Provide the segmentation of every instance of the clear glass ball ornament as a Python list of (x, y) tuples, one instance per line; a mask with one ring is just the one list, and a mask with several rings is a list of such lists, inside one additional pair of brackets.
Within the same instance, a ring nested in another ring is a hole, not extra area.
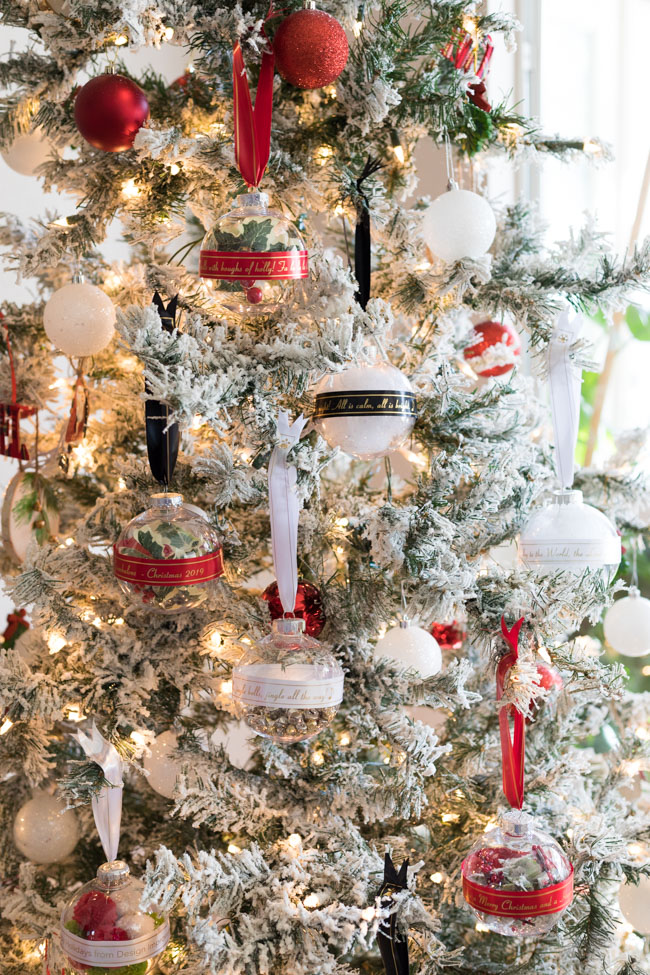
[(639, 589), (631, 585), (628, 595), (615, 601), (605, 614), (604, 623), (604, 635), (609, 646), (619, 654), (631, 657), (642, 657), (650, 653), (650, 600), (641, 596)]
[(90, 968), (92, 975), (110, 975), (118, 970), (121, 975), (145, 975), (153, 969), (157, 958), (169, 942), (170, 933), (168, 919), (156, 913), (143, 911), (140, 907), (144, 883), (130, 875), (129, 866), (123, 861), (117, 860), (100, 865), (95, 878), (77, 890), (63, 909), (60, 926), (61, 943), (71, 973), (87, 973)]
[(442, 664), (441, 649), (436, 639), (428, 632), (420, 627), (412, 625), (409, 620), (405, 619), (400, 621), (399, 625), (392, 627), (378, 640), (375, 650), (376, 659), (388, 658), (403, 667), (415, 670), (423, 680), (440, 672)]
[(331, 652), (316, 640), (306, 635), (304, 619), (282, 618), (272, 621), (272, 633), (247, 649), (233, 671), (233, 700), (236, 714), (257, 734), (279, 743), (288, 744), (312, 738), (331, 723), (341, 703), (344, 678), (342, 667)]
[(537, 828), (532, 818), (519, 810), (510, 810), (501, 816), (497, 827), (483, 834), (475, 843), (462, 864), (463, 896), (476, 915), (490, 930), (503, 935), (518, 937), (539, 937), (551, 929), (571, 902), (573, 894), (573, 869), (568, 858), (559, 845), (549, 834)]
[(224, 571), (219, 537), (204, 515), (193, 506), (184, 505), (182, 495), (175, 493), (158, 493), (151, 496), (151, 507), (131, 520), (122, 531), (114, 547), (114, 571), (121, 589), (136, 602), (148, 607), (165, 612), (175, 612), (200, 606), (207, 598), (217, 577)]
[(116, 310), (110, 298), (97, 286), (80, 280), (65, 285), (53, 293), (44, 308), (44, 329), (51, 342), (64, 354), (75, 357), (91, 356), (98, 353), (108, 345), (113, 337), (116, 318)]
[(292, 222), (280, 211), (268, 208), (268, 195), (255, 191), (237, 196), (236, 206), (218, 219), (203, 240), (200, 253), (200, 275), (215, 298), (224, 309), (246, 316), (267, 315), (283, 305), (294, 301), (296, 288), (301, 287), (300, 281), (308, 276), (308, 254), (302, 237)]
[(432, 252), (443, 261), (450, 263), (466, 258), (479, 258), (488, 251), (494, 239), (496, 231), (496, 220), (493, 210), (485, 198), (471, 191), (461, 189), (453, 186), (435, 199), (425, 213), (422, 229), (422, 236)]
[(316, 404), (313, 422), (317, 430), (331, 447), (340, 447), (344, 452), (361, 459), (370, 459), (384, 456), (404, 443), (413, 429), (416, 418), (416, 405), (412, 386), (407, 376), (390, 363), (380, 361), (375, 363), (352, 366), (339, 373), (325, 375), (315, 387)]
[(615, 574), (621, 559), (621, 542), (614, 526), (604, 514), (597, 509), (583, 502), (581, 490), (567, 490), (553, 491), (553, 497), (550, 503), (533, 512), (520, 534), (518, 549), (521, 560), (539, 576), (562, 570), (578, 575), (587, 570), (604, 570), (610, 581)]

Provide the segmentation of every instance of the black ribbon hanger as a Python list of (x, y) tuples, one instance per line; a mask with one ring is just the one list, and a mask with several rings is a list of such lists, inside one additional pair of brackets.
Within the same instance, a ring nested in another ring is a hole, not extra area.
[[(170, 408), (167, 404), (159, 400), (147, 399), (145, 403), (145, 416), (147, 451), (150, 468), (155, 480), (168, 489), (176, 464), (179, 450), (180, 436), (178, 423), (169, 424)], [(173, 332), (176, 326), (178, 295), (171, 299), (166, 307), (159, 293), (155, 292), (152, 302), (158, 311), (163, 329), (169, 333)], [(145, 380), (145, 389), (148, 394), (151, 390)]]
[[(409, 975), (409, 964), (408, 941), (401, 936), (397, 930), (396, 914), (392, 913), (388, 920), (380, 925), (377, 935), (377, 941), (379, 946), (386, 975)], [(380, 897), (382, 906), (386, 907), (391, 904), (393, 894), (407, 888), (407, 871), (410, 860), (406, 859), (402, 862), (398, 873), (393, 863), (390, 854), (386, 852), (385, 857), (384, 880), (376, 896)]]

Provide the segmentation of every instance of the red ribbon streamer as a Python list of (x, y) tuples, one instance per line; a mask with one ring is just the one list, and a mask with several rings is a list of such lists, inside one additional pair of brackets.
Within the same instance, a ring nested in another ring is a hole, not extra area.
[[(525, 739), (525, 717), (516, 709), (502, 707), (499, 713), (499, 719), (502, 757), (502, 778), (504, 794), (513, 808), (522, 809), (524, 794)], [(505, 678), (508, 672), (518, 659), (518, 643), (519, 635), (524, 619), (518, 620), (509, 631), (502, 615), (501, 628), (503, 637), (511, 649), (499, 662), (496, 675), (497, 687), (496, 696), (498, 701), (502, 700)], [(513, 710), (514, 738), (511, 738), (509, 715), (509, 710)]]
[[(257, 188), (261, 182), (270, 154), (271, 125), (273, 101), (274, 57), (273, 49), (263, 52), (254, 108), (252, 103), (251, 94), (240, 43), (238, 40), (233, 48), (233, 92), (235, 160), (241, 176), (250, 188)], [(273, 16), (272, 2), (267, 17)]]

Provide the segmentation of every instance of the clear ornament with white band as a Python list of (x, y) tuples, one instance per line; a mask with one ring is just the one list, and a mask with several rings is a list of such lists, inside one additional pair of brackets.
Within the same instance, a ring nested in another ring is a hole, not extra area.
[(96, 825), (107, 861), (99, 866), (96, 877), (77, 890), (62, 911), (59, 931), (62, 949), (70, 972), (81, 975), (90, 969), (95, 975), (109, 975), (117, 969), (130, 975), (146, 975), (168, 943), (170, 935), (169, 922), (162, 913), (143, 911), (140, 905), (144, 888), (140, 880), (131, 876), (128, 864), (117, 858), (119, 843), (123, 786), (123, 771), (122, 762), (114, 746), (104, 739), (93, 724), (90, 736), (78, 731), (77, 738), (88, 758), (99, 764), (109, 785), (93, 798), (92, 805)]
[(269, 499), (274, 567), (285, 616), (273, 621), (271, 634), (249, 646), (233, 670), (233, 701), (236, 713), (253, 731), (278, 743), (288, 744), (312, 738), (331, 723), (341, 703), (344, 679), (342, 667), (332, 653), (318, 641), (305, 634), (305, 621), (293, 616), (298, 583), (297, 562), (297, 534), (300, 504), (296, 491), (297, 469), (288, 463), (288, 454), (298, 441), (306, 420), (301, 416), (290, 426), (288, 414), (283, 412), (278, 419), (279, 442), (273, 451), (269, 465)]
[(558, 571), (580, 575), (585, 571), (603, 571), (609, 581), (614, 577), (621, 559), (621, 542), (615, 527), (601, 511), (583, 502), (582, 492), (573, 488), (580, 409), (580, 391), (583, 371), (574, 359), (574, 348), (582, 322), (581, 316), (570, 317), (566, 310), (559, 317), (550, 340), (547, 361), (555, 444), (555, 464), (561, 488), (553, 492), (551, 502), (533, 512), (521, 532), (519, 542), (519, 555), (524, 564), (540, 577)]

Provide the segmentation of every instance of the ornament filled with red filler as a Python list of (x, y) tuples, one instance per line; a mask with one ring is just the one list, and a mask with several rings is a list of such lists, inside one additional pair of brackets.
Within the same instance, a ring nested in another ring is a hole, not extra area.
[(304, 89), (317, 89), (334, 82), (346, 66), (349, 50), (346, 34), (341, 25), (334, 17), (324, 11), (317, 9), (314, 0), (305, 0), (302, 10), (294, 11), (281, 22), (274, 37), (273, 46), (278, 71), (284, 80), (297, 87)]
[(143, 90), (129, 78), (115, 73), (107, 73), (91, 79), (76, 94), (74, 105), (75, 121), (79, 132), (91, 146), (107, 152), (121, 152), (131, 148), (137, 133), (149, 117), (149, 104)]
[(199, 606), (206, 600), (216, 580), (223, 572), (223, 558), (219, 537), (204, 514), (194, 506), (186, 506), (180, 493), (163, 492), (151, 495), (151, 507), (130, 521), (122, 531), (114, 546), (114, 573), (121, 587), (136, 603), (165, 612), (175, 612)]
[[(293, 615), (305, 621), (305, 633), (311, 637), (317, 638), (324, 627), (326, 620), (320, 592), (314, 585), (304, 581), (298, 582)], [(286, 614), (280, 597), (278, 582), (274, 581), (264, 590), (262, 597), (268, 604), (271, 621), (281, 618)]]
[[(481, 922), (493, 932), (514, 937), (538, 937), (550, 930), (573, 900), (573, 867), (559, 844), (548, 834), (537, 827), (532, 818), (521, 810), (524, 798), (525, 716), (513, 707), (502, 707), (499, 712), (503, 789), (512, 809), (502, 815), (497, 826), (479, 837), (462, 863), (463, 896)], [(501, 700), (508, 671), (518, 661), (518, 638), (523, 619), (508, 630), (502, 618), (502, 633), (511, 651), (502, 657), (497, 668), (497, 700)], [(514, 724), (514, 733), (511, 738), (510, 721)]]
[(484, 378), (500, 376), (509, 373), (513, 368), (521, 352), (521, 341), (514, 327), (504, 322), (486, 321), (475, 325), (469, 343), (463, 350), (463, 356), (476, 374)]

